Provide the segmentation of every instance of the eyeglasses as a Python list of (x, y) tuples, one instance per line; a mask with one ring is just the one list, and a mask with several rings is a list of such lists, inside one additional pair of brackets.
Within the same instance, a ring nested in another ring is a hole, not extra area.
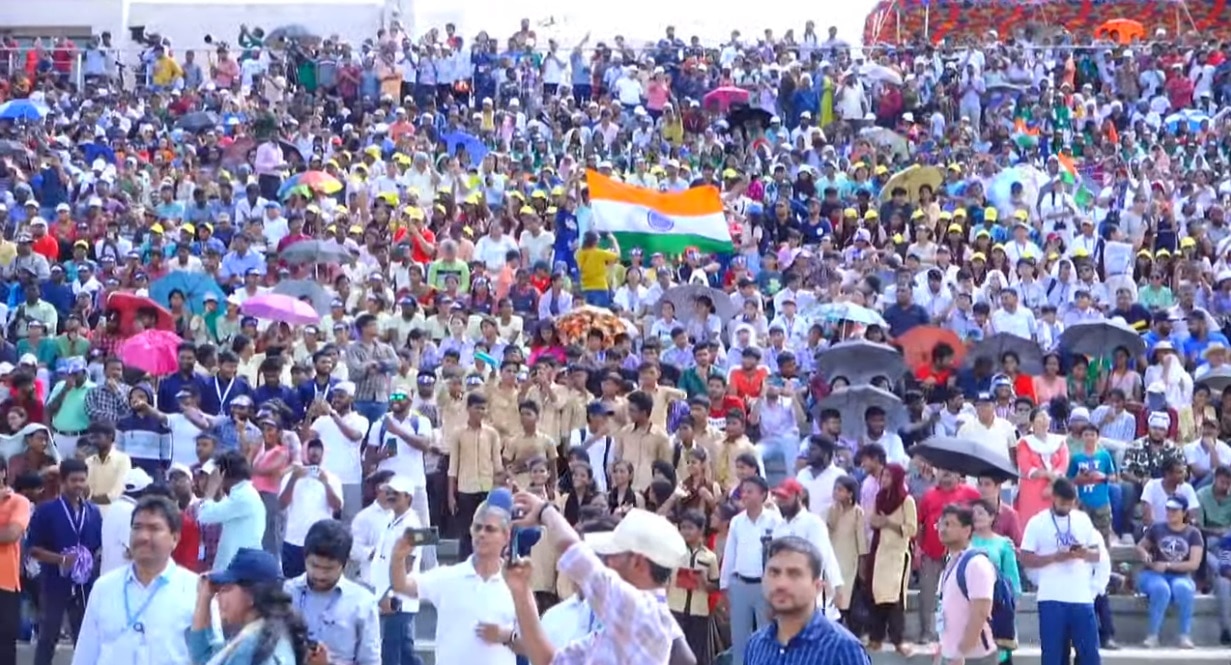
[(391, 402), (401, 401), (405, 401), (409, 399), (408, 395), (403, 392), (396, 392), (391, 394), (389, 398)]

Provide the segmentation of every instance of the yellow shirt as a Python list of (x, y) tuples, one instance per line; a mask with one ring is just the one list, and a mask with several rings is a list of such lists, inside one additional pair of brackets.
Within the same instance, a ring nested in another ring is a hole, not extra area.
[(609, 289), (609, 281), (608, 266), (613, 263), (619, 261), (619, 255), (609, 250), (597, 248), (579, 249), (575, 254), (579, 269), (581, 289), (585, 291), (604, 291)]
[(179, 64), (171, 57), (163, 57), (155, 62), (153, 74), (153, 81), (155, 85), (162, 86), (169, 86), (177, 79), (183, 77), (183, 71)]
[(670, 439), (665, 429), (653, 424), (647, 429), (637, 430), (634, 424), (630, 424), (619, 431), (615, 437), (614, 460), (629, 462), (633, 468), (632, 489), (640, 493), (648, 488), (653, 478), (653, 462), (660, 460), (670, 463), (674, 454)]
[(502, 437), (510, 436), (520, 429), (520, 421), (519, 408), (520, 394), (517, 387), (503, 387), (494, 379), (485, 386), (485, 393), (488, 403), (487, 422), (497, 430)]
[(446, 448), (449, 453), (448, 477), (456, 479), (457, 492), (469, 494), (488, 492), (493, 488), (495, 474), (503, 470), (503, 466), (500, 456), (500, 437), (494, 429), (483, 424), (478, 430), (466, 427), (459, 431), (446, 434)]
[[(132, 467), (131, 459), (126, 453), (112, 449), (104, 462), (97, 453), (88, 457), (85, 461), (88, 471), (87, 483), (89, 491), (91, 497), (106, 496), (112, 502), (118, 499), (123, 493), (125, 485), (125, 477)], [(100, 511), (105, 513), (109, 505), (100, 505)]]

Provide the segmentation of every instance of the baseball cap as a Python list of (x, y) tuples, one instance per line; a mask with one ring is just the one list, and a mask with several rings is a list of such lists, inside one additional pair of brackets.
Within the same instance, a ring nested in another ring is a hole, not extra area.
[(640, 509), (632, 509), (624, 517), (613, 532), (586, 534), (585, 540), (597, 555), (611, 555), (629, 553), (638, 554), (658, 565), (672, 569), (680, 567), (687, 556), (688, 549), (678, 531), (665, 517)]
[(227, 585), (231, 584), (246, 585), (279, 581), (281, 577), (280, 562), (271, 554), (259, 549), (249, 548), (241, 548), (237, 552), (225, 570), (210, 574), (209, 579), (213, 585)]
[(806, 494), (805, 489), (799, 481), (793, 478), (788, 478), (771, 491), (773, 496), (780, 499), (801, 498)]
[(1165, 508), (1168, 510), (1179, 510), (1186, 511), (1188, 508), (1188, 501), (1184, 496), (1178, 495), (1169, 496), (1165, 503)]
[(124, 492), (142, 492), (153, 483), (152, 477), (143, 469), (139, 467), (133, 467), (128, 470), (124, 477)]
[(356, 391), (356, 385), (352, 382), (346, 381), (344, 382), (340, 382), (334, 385), (330, 392), (333, 393), (340, 392), (353, 397)]
[(414, 494), (415, 487), (412, 481), (407, 476), (394, 476), (384, 485), (385, 489), (402, 494)]
[(181, 473), (185, 475), (189, 478), (193, 478), (193, 473), (190, 467), (182, 463), (173, 463), (169, 468), (168, 473), (168, 477), (177, 473)]

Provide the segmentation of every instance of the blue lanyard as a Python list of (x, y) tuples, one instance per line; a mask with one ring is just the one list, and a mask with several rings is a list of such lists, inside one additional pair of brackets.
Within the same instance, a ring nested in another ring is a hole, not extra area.
[(308, 630), (309, 637), (317, 641), (321, 641), (321, 636), (324, 628), (334, 625), (333, 613), (342, 595), (341, 591), (336, 587), (329, 591), (331, 598), (322, 612), (316, 615), (316, 621), (312, 621), (308, 618), (312, 615), (306, 612), (307, 599), (310, 593), (314, 593), (309, 589), (305, 578), (304, 586), (300, 591), (298, 602), (298, 608), (300, 615), (304, 617)]
[(158, 594), (167, 583), (166, 577), (159, 577), (155, 582), (152, 590), (134, 615), (132, 611), (129, 598), (128, 587), (134, 580), (130, 580), (124, 587), (124, 607), (127, 621), (126, 630), (130, 629), (141, 634), (145, 634), (145, 628), (140, 619)]

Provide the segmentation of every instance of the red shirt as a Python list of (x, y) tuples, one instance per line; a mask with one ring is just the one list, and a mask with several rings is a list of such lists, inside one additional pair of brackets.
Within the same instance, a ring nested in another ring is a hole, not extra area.
[(49, 233), (33, 241), (31, 248), (33, 251), (46, 257), (48, 261), (54, 263), (58, 261), (60, 248), (58, 240)]
[(409, 236), (411, 247), (411, 255), (413, 260), (417, 263), (425, 265), (431, 263), (433, 259), (426, 250), (436, 244), (436, 236), (432, 230), (425, 228), (421, 228), (420, 234), (424, 242), (420, 242), (418, 238), (413, 235)]
[(183, 568), (196, 572), (203, 572), (200, 559), (200, 528), (191, 510), (183, 510), (182, 515), (182, 526), (180, 538), (172, 553), (173, 560)]
[(978, 491), (969, 485), (959, 484), (947, 491), (939, 486), (927, 490), (918, 505), (919, 531), (922, 535), (919, 541), (921, 549), (926, 556), (935, 560), (944, 560), (946, 548), (940, 541), (937, 526), (945, 507), (951, 504), (965, 504), (980, 498)]
[(725, 420), (730, 411), (735, 410), (746, 415), (746, 403), (742, 400), (732, 395), (725, 395), (719, 404), (712, 404), (709, 413), (710, 420)]

